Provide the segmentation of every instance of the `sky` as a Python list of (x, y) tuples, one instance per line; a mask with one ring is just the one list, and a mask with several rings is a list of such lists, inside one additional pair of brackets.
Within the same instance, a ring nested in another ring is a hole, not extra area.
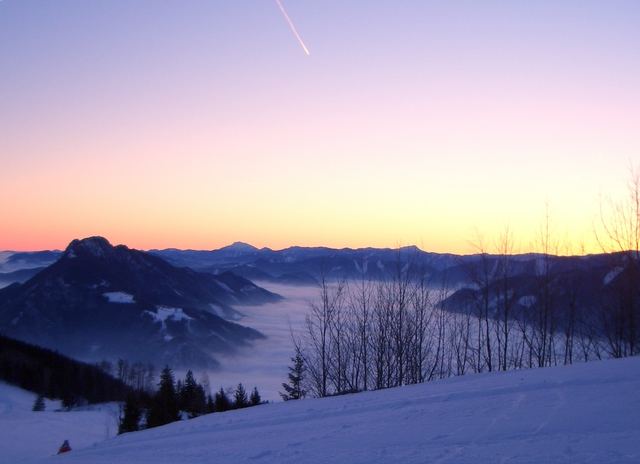
[(97, 235), (138, 248), (214, 249), (237, 240), (278, 249), (293, 245), (345, 247), (416, 245), (431, 251), (467, 253), (482, 236), (489, 244), (509, 226), (520, 251), (537, 250), (536, 237), (548, 209), (554, 233), (573, 250), (597, 251), (593, 231), (602, 198), (621, 198), (630, 166), (640, 162), (640, 1), (469, 1), (281, 0), (310, 52), (308, 57), (290, 30), (275, 0), (0, 0), (0, 251), (63, 248), (74, 238)]

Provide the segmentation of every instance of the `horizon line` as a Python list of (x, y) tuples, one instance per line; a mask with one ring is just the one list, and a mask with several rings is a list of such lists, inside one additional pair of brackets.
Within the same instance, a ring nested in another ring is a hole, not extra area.
[(415, 244), (405, 245), (399, 245), (395, 247), (383, 246), (372, 246), (352, 247), (348, 246), (340, 247), (335, 247), (324, 245), (290, 245), (283, 248), (273, 248), (268, 246), (258, 247), (250, 243), (239, 240), (216, 248), (193, 248), (167, 247), (155, 247), (147, 248), (130, 246), (125, 243), (119, 243), (115, 244), (105, 236), (95, 235), (71, 239), (64, 248), (17, 249), (0, 249), (0, 253), (14, 253), (64, 252), (69, 245), (75, 240), (84, 240), (94, 238), (102, 238), (108, 241), (111, 246), (119, 246), (123, 245), (128, 248), (146, 252), (161, 251), (168, 251), (172, 250), (186, 252), (215, 252), (238, 245), (250, 247), (258, 251), (263, 251), (282, 252), (293, 248), (312, 249), (323, 249), (340, 251), (347, 250), (355, 251), (366, 250), (379, 250), (400, 251), (408, 249), (414, 249), (422, 253), (438, 255), (469, 256), (479, 256), (484, 254), (490, 256), (520, 256), (533, 255), (563, 257), (582, 257), (602, 255), (606, 255), (629, 252), (634, 250), (624, 250), (577, 253), (561, 254), (563, 253), (547, 253), (536, 251), (527, 251), (507, 253), (489, 252), (490, 251), (480, 252), (464, 253), (449, 251), (430, 251)]

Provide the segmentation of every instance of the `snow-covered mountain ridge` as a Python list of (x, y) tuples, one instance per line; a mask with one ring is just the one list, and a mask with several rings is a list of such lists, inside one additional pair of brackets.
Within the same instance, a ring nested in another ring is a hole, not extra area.
[(7, 336), (56, 350), (85, 361), (115, 360), (119, 358), (177, 366), (217, 366), (217, 361), (211, 354), (230, 353), (261, 337), (261, 333), (237, 323), (242, 316), (232, 305), (251, 304), (279, 301), (280, 297), (243, 278), (230, 273), (212, 275), (174, 266), (156, 256), (121, 245), (113, 246), (103, 237), (91, 237), (81, 240), (73, 240), (59, 259), (22, 284), (14, 284), (0, 290), (0, 332)]

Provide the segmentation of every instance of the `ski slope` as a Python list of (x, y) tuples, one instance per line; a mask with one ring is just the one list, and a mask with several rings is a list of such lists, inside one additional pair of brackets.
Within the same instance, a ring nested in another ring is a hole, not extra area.
[(118, 406), (114, 404), (96, 406), (89, 409), (69, 412), (54, 412), (61, 407), (59, 401), (46, 401), (46, 410), (41, 412), (33, 412), (32, 409), (36, 396), (35, 394), (4, 383), (0, 381), (0, 463), (18, 464), (31, 459), (50, 456), (55, 454), (65, 439), (70, 441), (72, 448), (88, 446), (117, 435), (117, 418)]
[(236, 411), (211, 415), (146, 431), (128, 434), (64, 456), (33, 462), (97, 463), (229, 463), (367, 463), (556, 463), (640, 463), (640, 357), (545, 369), (465, 376), (426, 384), (331, 398), (272, 404)]

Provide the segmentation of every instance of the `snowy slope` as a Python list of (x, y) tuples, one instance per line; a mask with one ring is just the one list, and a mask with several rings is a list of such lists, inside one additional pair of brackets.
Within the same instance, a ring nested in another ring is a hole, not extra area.
[(0, 463), (20, 463), (26, 460), (54, 455), (65, 439), (69, 440), (72, 447), (85, 447), (114, 436), (117, 432), (117, 405), (113, 404), (97, 406), (89, 410), (66, 412), (53, 411), (61, 406), (59, 401), (46, 401), (46, 409), (42, 412), (31, 412), (36, 395), (32, 393), (4, 383), (0, 381)]
[(467, 376), (421, 385), (333, 398), (274, 404), (207, 416), (109, 440), (85, 450), (77, 450), (66, 456), (38, 462), (99, 463), (351, 463), (536, 463), (640, 463), (640, 358), (635, 358), (537, 370)]

